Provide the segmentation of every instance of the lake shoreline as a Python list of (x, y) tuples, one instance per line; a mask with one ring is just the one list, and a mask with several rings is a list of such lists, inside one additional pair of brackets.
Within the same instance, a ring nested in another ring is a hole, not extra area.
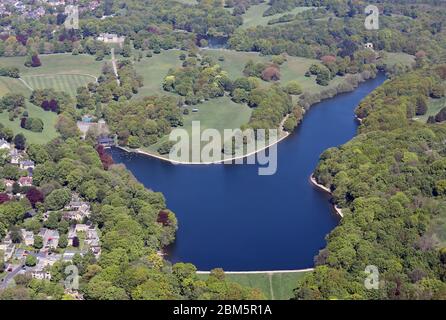
[[(177, 218), (181, 223), (174, 244), (165, 249), (166, 259), (173, 263), (190, 262), (196, 265), (198, 271), (205, 272), (220, 267), (229, 272), (253, 272), (266, 274), (271, 270), (279, 272), (314, 268), (314, 255), (326, 245), (326, 236), (336, 227), (347, 210), (334, 206), (316, 187), (325, 193), (331, 193), (330, 189), (315, 181), (311, 182), (311, 176), (321, 154), (328, 148), (342, 145), (350, 140), (357, 134), (358, 122), (354, 117), (354, 110), (363, 98), (384, 82), (385, 78), (380, 76), (355, 93), (342, 93), (307, 111), (298, 130), (282, 143), (280, 149), (280, 169), (276, 175), (260, 178), (252, 169), (245, 166), (190, 166), (186, 165), (170, 166), (165, 158), (160, 161), (149, 161), (147, 156), (155, 158), (159, 155), (146, 155), (130, 149), (134, 155), (130, 155), (125, 148), (112, 148), (111, 153), (116, 163), (122, 163), (147, 187), (165, 193), (170, 209), (177, 214)], [(283, 212), (282, 219), (277, 219), (271, 212)], [(298, 202), (300, 207), (289, 211), (289, 205)], [(260, 244), (268, 260), (258, 254)], [(284, 252), (296, 252), (289, 256)], [(198, 197), (204, 201), (194, 201)], [(288, 222), (283, 224), (283, 218)]]
[[(139, 149), (141, 148), (131, 150), (127, 147), (117, 145), (116, 147), (127, 152), (140, 154), (157, 159), (163, 161), (169, 162), (176, 165), (201, 165), (224, 164), (230, 164), (234, 161), (243, 159), (247, 158), (278, 144), (286, 138), (290, 136), (291, 133), (283, 130), (283, 125), (289, 115), (289, 114), (282, 119), (280, 126), (281, 134), (284, 134), (277, 141), (267, 146), (255, 151), (245, 155), (209, 162), (201, 162), (182, 161), (172, 160), (166, 157), (146, 151)], [(377, 75), (368, 79), (362, 79), (358, 81), (357, 85), (353, 87), (353, 90), (344, 92), (340, 92), (330, 97), (323, 98), (311, 104), (308, 109), (303, 108), (304, 110), (302, 121), (306, 120), (305, 119), (305, 115), (306, 111), (314, 105), (324, 102), (337, 97), (341, 95), (350, 93), (356, 91), (359, 85), (370, 80), (375, 79)], [(362, 119), (355, 115), (354, 116), (361, 125)], [(334, 209), (339, 213), (340, 208)], [(216, 50), (226, 50), (224, 49), (213, 49)], [(296, 128), (300, 126), (300, 122), (299, 124)]]
[(126, 147), (120, 146), (114, 146), (120, 149), (129, 153), (135, 153), (144, 155), (150, 157), (155, 158), (162, 161), (169, 162), (176, 165), (209, 165), (228, 164), (232, 164), (233, 161), (241, 160), (257, 154), (258, 153), (268, 149), (276, 145), (289, 136), (290, 134), (289, 132), (285, 132), (285, 134), (275, 142), (257, 150), (241, 156), (229, 158), (211, 162), (196, 162), (180, 161), (174, 160), (139, 149), (132, 150)]
[[(310, 181), (313, 185), (327, 193), (331, 195), (332, 197), (332, 193), (331, 190), (327, 187), (323, 185), (318, 183), (314, 176), (314, 174), (313, 173), (310, 177)], [(344, 218), (344, 215), (342, 209), (337, 206), (338, 205), (333, 204), (333, 207), (336, 213), (342, 218)]]

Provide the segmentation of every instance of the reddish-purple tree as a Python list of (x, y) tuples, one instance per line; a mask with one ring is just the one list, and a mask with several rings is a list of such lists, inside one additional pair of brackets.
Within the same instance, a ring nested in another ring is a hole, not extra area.
[(21, 128), (25, 128), (26, 127), (27, 119), (26, 117), (22, 117), (20, 122), (20, 126)]
[(31, 61), (31, 66), (34, 67), (39, 67), (41, 66), (41, 62), (40, 59), (37, 54), (36, 54), (32, 56)]
[(167, 211), (161, 210), (158, 215), (157, 222), (163, 224), (161, 225), (166, 226), (170, 224), (169, 217), (169, 213)]
[(75, 248), (79, 247), (80, 243), (79, 239), (76, 235), (73, 239), (72, 245), (74, 246), (72, 247), (77, 247)]
[(49, 103), (49, 109), (53, 112), (58, 113), (59, 111), (59, 105), (57, 101), (58, 100), (52, 99), (51, 99)]
[(2, 204), (9, 201), (10, 200), (9, 196), (5, 193), (0, 193), (0, 204)]
[(41, 191), (36, 188), (31, 188), (27, 191), (26, 196), (27, 198), (30, 202), (33, 207), (35, 207), (36, 203), (45, 201), (44, 200), (44, 195)]
[(26, 35), (19, 34), (17, 35), (16, 36), (16, 40), (21, 43), (21, 44), (25, 46), (27, 44), (28, 36)]
[(99, 156), (105, 170), (108, 170), (111, 165), (115, 163), (114, 162), (112, 158), (105, 150), (104, 146), (102, 145), (97, 145), (96, 148), (96, 150)]
[(50, 110), (50, 106), (48, 101), (46, 100), (42, 102), (41, 106), (45, 111), (49, 111)]

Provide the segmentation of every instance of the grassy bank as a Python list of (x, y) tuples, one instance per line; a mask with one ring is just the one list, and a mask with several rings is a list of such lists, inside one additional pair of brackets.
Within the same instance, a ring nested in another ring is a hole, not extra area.
[[(226, 274), (225, 277), (232, 281), (248, 287), (260, 289), (269, 300), (289, 300), (293, 295), (293, 291), (296, 287), (297, 281), (303, 277), (307, 272), (294, 272), (292, 273), (275, 273), (271, 274), (267, 273), (257, 273), (235, 274)], [(208, 275), (204, 274), (197, 275), (203, 280), (207, 279)]]
[(55, 113), (43, 110), (43, 109), (32, 104), (27, 101), (27, 108), (29, 116), (30, 117), (40, 118), (44, 124), (44, 130), (40, 133), (24, 129), (20, 127), (20, 119), (16, 119), (13, 121), (9, 120), (8, 112), (4, 112), (0, 113), (0, 123), (6, 127), (11, 129), (15, 133), (13, 134), (23, 133), (27, 139), (28, 143), (35, 144), (45, 144), (50, 140), (58, 136), (55, 127), (57, 116)]
[(257, 26), (266, 26), (270, 20), (275, 19), (288, 14), (297, 14), (306, 10), (312, 9), (309, 7), (297, 7), (285, 13), (281, 13), (269, 16), (263, 16), (263, 13), (271, 6), (267, 3), (263, 3), (258, 5), (254, 5), (249, 8), (246, 13), (242, 15), (243, 21), (243, 25), (239, 28), (244, 28), (244, 29)]

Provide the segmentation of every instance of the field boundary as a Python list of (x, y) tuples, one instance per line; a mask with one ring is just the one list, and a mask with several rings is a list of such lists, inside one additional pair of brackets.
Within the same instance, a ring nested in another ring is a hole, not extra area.
[(77, 76), (84, 76), (89, 77), (95, 79), (95, 82), (99, 81), (97, 77), (90, 74), (80, 73), (54, 73), (52, 74), (44, 74), (28, 75), (24, 75), (21, 77), (41, 77), (60, 76), (68, 75)]
[(22, 82), (29, 90), (34, 91), (34, 89), (22, 78), (18, 78), (18, 80)]
[[(290, 273), (298, 273), (309, 272), (314, 270), (314, 268), (309, 268), (305, 269), (287, 270), (282, 270), (262, 271), (224, 271), (225, 274), (271, 274)], [(195, 273), (200, 274), (209, 274), (212, 272), (210, 271), (198, 271)]]

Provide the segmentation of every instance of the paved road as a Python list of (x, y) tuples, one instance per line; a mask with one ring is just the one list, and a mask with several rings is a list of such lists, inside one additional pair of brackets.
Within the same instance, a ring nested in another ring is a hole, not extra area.
[(116, 61), (115, 56), (115, 51), (113, 47), (111, 50), (111, 60), (113, 68), (114, 73), (118, 84), (120, 87), (120, 82), (118, 74)]
[(7, 274), (5, 278), (4, 277), (0, 283), (0, 290), (6, 289), (12, 279), (20, 272), (25, 264), (24, 265), (24, 260), (22, 260), (20, 265), (15, 269)]

